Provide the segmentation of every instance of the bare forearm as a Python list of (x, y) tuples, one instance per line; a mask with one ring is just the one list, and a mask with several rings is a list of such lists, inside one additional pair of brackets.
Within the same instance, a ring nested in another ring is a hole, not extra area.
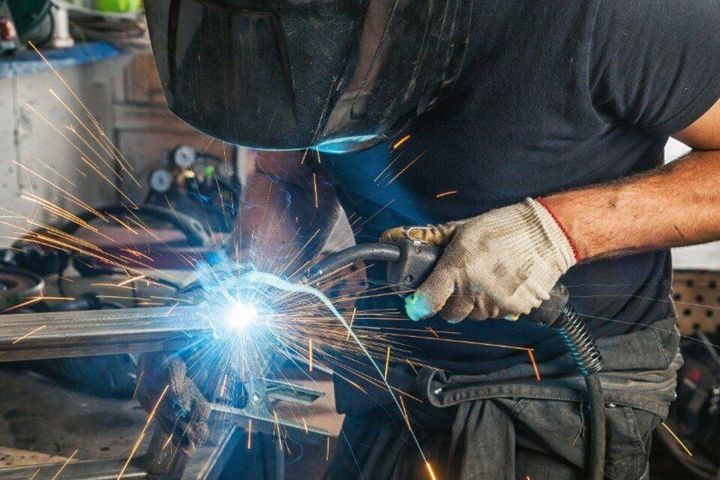
[(631, 252), (694, 244), (720, 239), (720, 151), (696, 151), (679, 160), (653, 172), (628, 178), (614, 183), (595, 186), (557, 194), (546, 197), (544, 201), (566, 230), (576, 247), (580, 261), (618, 255)]

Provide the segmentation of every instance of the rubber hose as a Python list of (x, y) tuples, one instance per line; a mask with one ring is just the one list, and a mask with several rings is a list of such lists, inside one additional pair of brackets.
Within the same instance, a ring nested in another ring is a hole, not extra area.
[(400, 259), (401, 253), (399, 247), (393, 245), (379, 244), (361, 244), (332, 254), (312, 267), (306, 277), (306, 281), (316, 280), (323, 276), (333, 272), (351, 264), (361, 261), (376, 261), (395, 262)]
[[(592, 336), (580, 315), (568, 303), (551, 327), (558, 330), (585, 381), (590, 414), (589, 480), (603, 480), (606, 450), (606, 421), (602, 388), (597, 374), (602, 368), (602, 358)], [(376, 261), (397, 262), (401, 256), (400, 248), (394, 245), (378, 244), (362, 244), (333, 254), (314, 266), (305, 277), (306, 282), (312, 281), (358, 261)]]
[(606, 451), (606, 422), (604, 397), (598, 373), (602, 369), (603, 363), (602, 357), (589, 330), (581, 317), (569, 303), (553, 325), (559, 332), (585, 381), (589, 407), (590, 423), (589, 480), (603, 480)]
[(590, 424), (590, 453), (589, 460), (590, 472), (590, 480), (603, 480), (604, 476), (604, 468), (606, 452), (606, 423), (604, 399), (601, 385), (599, 377), (596, 373), (591, 373), (584, 377), (585, 381), (589, 404)]

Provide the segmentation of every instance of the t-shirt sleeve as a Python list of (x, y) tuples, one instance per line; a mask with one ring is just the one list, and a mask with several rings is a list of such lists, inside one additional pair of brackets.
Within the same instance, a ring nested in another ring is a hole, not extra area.
[(599, 112), (621, 123), (635, 125), (650, 135), (665, 136), (684, 129), (705, 113), (720, 97), (720, 0), (600, 0), (592, 36), (589, 82), (594, 105)]

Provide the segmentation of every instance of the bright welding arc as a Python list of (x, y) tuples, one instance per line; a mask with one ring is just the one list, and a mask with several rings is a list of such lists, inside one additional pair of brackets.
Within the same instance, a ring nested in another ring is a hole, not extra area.
[[(313, 296), (322, 302), (341, 323), (370, 362), (380, 377), (397, 408), (401, 415), (403, 415), (403, 409), (396, 395), (380, 367), (343, 317), (328, 298), (321, 292), (314, 288), (307, 285), (295, 284), (282, 279), (274, 275), (252, 270), (240, 275), (239, 279), (250, 282), (264, 284), (291, 293), (301, 293)], [(431, 466), (423, 451), (419, 441), (414, 432), (410, 430), (410, 434), (426, 467), (434, 479), (434, 476)]]

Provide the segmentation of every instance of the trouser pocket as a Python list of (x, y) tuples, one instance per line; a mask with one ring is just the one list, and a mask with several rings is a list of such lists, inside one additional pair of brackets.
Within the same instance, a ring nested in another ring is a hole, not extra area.
[(605, 408), (607, 428), (606, 478), (614, 480), (637, 480), (647, 478), (652, 432), (661, 421), (660, 417), (645, 411), (628, 407), (614, 406), (609, 406)]
[[(518, 403), (503, 401), (511, 412), (514, 418), (519, 446), (539, 452), (547, 456), (574, 466), (578, 472), (585, 472), (590, 467), (586, 464), (588, 456), (589, 419), (587, 414), (578, 402), (522, 399)], [(605, 478), (613, 480), (641, 480), (646, 473), (652, 432), (662, 419), (646, 411), (620, 406), (609, 406), (605, 408), (606, 420), (607, 442), (605, 465)], [(532, 478), (543, 478), (537, 475)]]

